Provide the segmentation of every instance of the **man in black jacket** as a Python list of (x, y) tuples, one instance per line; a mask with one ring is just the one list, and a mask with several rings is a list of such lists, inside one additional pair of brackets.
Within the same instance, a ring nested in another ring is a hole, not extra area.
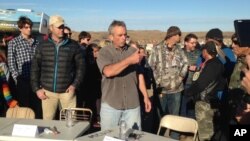
[(199, 75), (193, 75), (197, 77), (198, 78), (194, 82), (190, 87), (190, 88), (186, 90), (188, 95), (195, 97), (196, 102), (195, 107), (195, 111), (196, 119), (199, 125), (199, 137), (201, 141), (206, 140), (210, 140), (214, 134), (214, 130), (216, 126), (213, 121), (215, 114), (218, 110), (218, 100), (216, 95), (216, 91), (219, 90), (223, 89), (224, 85), (223, 84), (224, 80), (223, 75), (224, 69), (223, 65), (220, 60), (216, 57), (217, 53), (216, 45), (212, 42), (210, 41), (205, 44), (202, 50), (202, 56), (204, 57), (205, 61), (201, 66), (200, 73)]
[(32, 61), (31, 76), (31, 83), (33, 91), (37, 94), (38, 98), (42, 100), (43, 115), (43, 119), (54, 119), (55, 114), (59, 103), (61, 108), (76, 107), (76, 101), (75, 90), (79, 85), (81, 81), (84, 74), (84, 67), (85, 69), (83, 58), (78, 43), (64, 36), (64, 19), (59, 16), (51, 16), (49, 22), (51, 34), (48, 39), (41, 42), (36, 49), (35, 55)]

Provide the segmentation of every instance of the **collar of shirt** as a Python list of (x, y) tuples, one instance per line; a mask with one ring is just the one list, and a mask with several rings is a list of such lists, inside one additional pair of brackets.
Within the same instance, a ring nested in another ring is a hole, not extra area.
[[(19, 40), (30, 41), (26, 39), (20, 34), (19, 37), (18, 35)], [(31, 42), (29, 43), (34, 44), (34, 41), (36, 41), (32, 38), (30, 38), (30, 40)]]
[(47, 39), (54, 44), (54, 45), (59, 46), (65, 45), (69, 40), (68, 38), (64, 38), (58, 43), (57, 43), (50, 37)]
[(176, 50), (177, 46), (178, 45), (174, 44), (171, 50), (170, 50), (168, 46), (164, 43), (164, 45), (163, 45), (167, 52), (174, 52)]
[(128, 48), (129, 46), (125, 44), (123, 47), (118, 48), (116, 47), (112, 44), (112, 47), (117, 51), (122, 51), (120, 52), (127, 50), (128, 50)]

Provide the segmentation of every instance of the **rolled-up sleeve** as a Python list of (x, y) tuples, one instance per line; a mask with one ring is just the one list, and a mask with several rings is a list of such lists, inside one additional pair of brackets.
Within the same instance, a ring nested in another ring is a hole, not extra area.
[(102, 74), (103, 74), (103, 70), (105, 66), (112, 64), (112, 56), (107, 49), (107, 47), (101, 49), (97, 58), (97, 64), (99, 69), (101, 73)]

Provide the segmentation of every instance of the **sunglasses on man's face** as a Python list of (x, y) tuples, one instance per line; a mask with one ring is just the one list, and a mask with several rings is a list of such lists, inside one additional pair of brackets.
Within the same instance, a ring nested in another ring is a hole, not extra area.
[(65, 26), (63, 25), (60, 26), (55, 28), (61, 29), (64, 29)]
[(71, 36), (73, 34), (71, 33), (65, 33), (66, 35)]
[(239, 41), (235, 40), (232, 40), (232, 41), (235, 45), (239, 45)]

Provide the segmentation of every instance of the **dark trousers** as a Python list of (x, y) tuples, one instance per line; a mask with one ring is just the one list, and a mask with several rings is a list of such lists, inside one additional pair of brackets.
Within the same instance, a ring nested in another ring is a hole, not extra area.
[(157, 132), (160, 121), (160, 120), (157, 114), (157, 108), (155, 104), (156, 103), (155, 96), (152, 96), (151, 98), (150, 96), (151, 106), (152, 107), (150, 112), (146, 113), (145, 110), (145, 105), (143, 99), (140, 99), (141, 105), (141, 119), (142, 117), (141, 122), (142, 130), (148, 132), (156, 134)]
[(187, 95), (185, 92), (185, 90), (186, 90), (192, 85), (190, 84), (185, 84), (185, 89), (182, 93), (181, 104), (180, 115), (186, 117), (187, 117), (195, 119), (195, 102), (192, 97)]
[(8, 106), (2, 92), (0, 94), (0, 117), (5, 117), (5, 114), (8, 108)]
[(186, 117), (192, 118), (195, 119), (195, 103), (191, 97), (186, 95), (185, 94), (184, 92), (182, 95), (181, 104), (181, 106), (180, 115)]
[(80, 85), (80, 87), (76, 89), (76, 107), (81, 108), (83, 108), (85, 106), (85, 102), (86, 98), (85, 97), (86, 93), (86, 89), (85, 85), (86, 85), (83, 81)]
[(31, 86), (30, 84), (30, 80), (25, 78), (23, 78), (19, 76), (18, 78), (17, 76), (17, 92), (16, 97), (20, 107), (27, 107), (31, 108), (35, 112), (36, 118), (42, 119), (42, 113), (41, 100), (37, 97), (36, 93), (32, 92)]

